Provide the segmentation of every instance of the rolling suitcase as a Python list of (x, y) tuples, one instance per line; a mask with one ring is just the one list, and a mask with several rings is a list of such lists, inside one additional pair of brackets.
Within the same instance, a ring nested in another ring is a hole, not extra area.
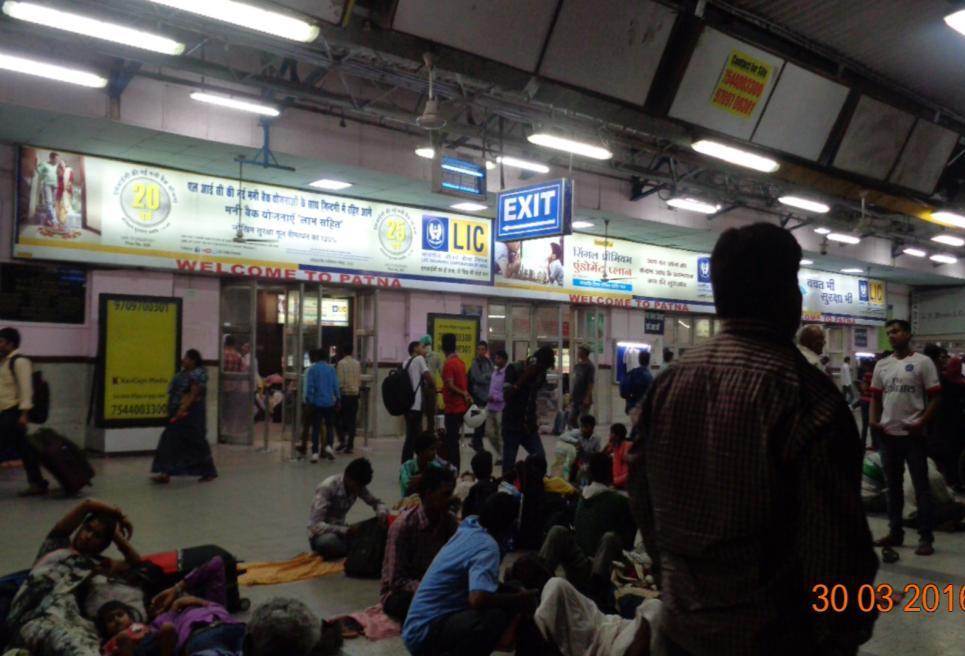
[(28, 438), (38, 454), (41, 465), (48, 470), (61, 486), (66, 496), (74, 496), (84, 487), (91, 484), (94, 472), (82, 450), (72, 442), (51, 429), (41, 429)]

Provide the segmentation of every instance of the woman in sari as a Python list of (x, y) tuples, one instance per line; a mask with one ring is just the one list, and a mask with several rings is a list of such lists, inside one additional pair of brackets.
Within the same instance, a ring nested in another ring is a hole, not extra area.
[(206, 436), (206, 407), (205, 400), (208, 377), (199, 352), (194, 349), (189, 349), (182, 360), (182, 367), (169, 386), (169, 401), (168, 408), (170, 419), (160, 439), (152, 466), (153, 481), (160, 484), (167, 484), (172, 476), (198, 476), (201, 483), (214, 480), (218, 476)]

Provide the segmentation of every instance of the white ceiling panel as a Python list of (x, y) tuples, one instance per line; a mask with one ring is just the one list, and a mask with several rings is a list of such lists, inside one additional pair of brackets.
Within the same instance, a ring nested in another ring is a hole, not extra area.
[(346, 0), (280, 0), (279, 4), (292, 9), (307, 16), (311, 16), (319, 18), (331, 23), (338, 24), (342, 21), (346, 5)]
[(912, 115), (867, 96), (862, 96), (859, 101), (834, 160), (834, 166), (838, 168), (878, 179), (885, 179), (895, 162), (915, 121)]
[(535, 71), (557, 4), (557, 0), (489, 0), (482, 2), (475, 0), (399, 0), (393, 22), (394, 29), (446, 45), (531, 72)]
[(889, 180), (896, 184), (928, 194), (932, 193), (959, 138), (957, 133), (925, 120), (919, 119), (916, 124), (896, 166)]
[[(742, 139), (750, 140), (784, 63), (783, 59), (707, 27), (701, 35), (669, 112), (671, 116)], [(733, 63), (735, 56), (750, 66), (762, 66), (767, 68), (766, 75), (756, 77), (745, 73), (740, 76), (750, 84), (759, 83), (761, 87), (748, 93), (735, 94), (750, 104), (739, 105), (735, 103), (726, 108), (727, 99), (734, 95), (732, 86), (724, 82), (729, 72), (741, 73)]]
[(624, 0), (564, 0), (539, 72), (547, 77), (640, 105), (644, 103), (677, 15), (674, 10), (652, 1), (628, 2)]
[(817, 159), (848, 95), (847, 87), (815, 74), (791, 63), (787, 63), (767, 105), (753, 138), (754, 142), (812, 160)]

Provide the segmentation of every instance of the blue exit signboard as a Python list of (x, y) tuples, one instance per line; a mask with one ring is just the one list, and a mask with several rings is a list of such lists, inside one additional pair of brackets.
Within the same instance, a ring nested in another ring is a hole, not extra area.
[(497, 222), (495, 239), (499, 241), (514, 241), (570, 234), (573, 202), (573, 193), (572, 182), (566, 179), (562, 179), (501, 192), (498, 197)]

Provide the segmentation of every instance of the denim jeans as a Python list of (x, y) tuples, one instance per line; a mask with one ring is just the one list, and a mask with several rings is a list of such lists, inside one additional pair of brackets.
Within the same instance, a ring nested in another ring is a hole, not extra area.
[(312, 449), (313, 453), (320, 453), (320, 437), (321, 425), (324, 420), (326, 432), (326, 442), (327, 446), (332, 446), (334, 437), (335, 407), (330, 407), (314, 406), (312, 412)]
[(519, 429), (503, 424), (503, 443), (502, 466), (504, 472), (507, 471), (515, 465), (519, 447), (521, 446), (531, 455), (537, 454), (545, 457), (545, 453), (538, 432), (530, 433), (523, 429)]

